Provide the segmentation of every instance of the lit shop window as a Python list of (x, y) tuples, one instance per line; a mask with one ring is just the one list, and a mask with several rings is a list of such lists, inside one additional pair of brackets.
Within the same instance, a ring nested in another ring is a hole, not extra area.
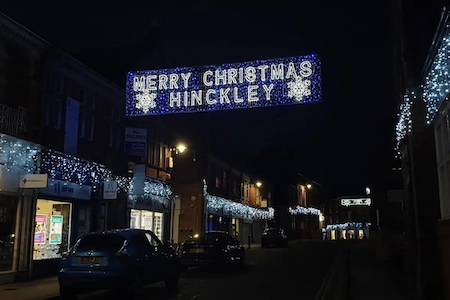
[(39, 199), (37, 201), (35, 220), (33, 259), (38, 260), (60, 258), (63, 252), (68, 250), (70, 238), (70, 221), (72, 208), (70, 203)]
[(153, 231), (158, 238), (162, 241), (162, 235), (163, 213), (156, 212), (144, 210), (131, 209), (130, 220), (130, 228), (144, 229)]

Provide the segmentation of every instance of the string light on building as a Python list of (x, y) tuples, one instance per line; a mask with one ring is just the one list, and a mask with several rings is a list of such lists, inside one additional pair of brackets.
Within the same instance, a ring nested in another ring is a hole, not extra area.
[(446, 23), (446, 32), (441, 40), (435, 56), (432, 62), (424, 83), (422, 87), (423, 89), (423, 100), (425, 101), (427, 110), (426, 119), (427, 124), (431, 124), (434, 117), (437, 113), (440, 105), (446, 98), (449, 92), (450, 77), (448, 71), (450, 67), (450, 63), (448, 58), (450, 54), (450, 42), (449, 25)]
[(288, 209), (290, 214), (293, 215), (297, 215), (301, 214), (306, 215), (320, 215), (320, 210), (315, 208), (309, 207), (305, 207), (298, 205), (295, 207), (289, 207)]
[(274, 218), (274, 209), (272, 208), (264, 209), (252, 207), (244, 204), (220, 197), (208, 194), (207, 189), (206, 180), (203, 180), (204, 184), (203, 192), (205, 201), (207, 201), (207, 207), (208, 211), (221, 211), (225, 214), (231, 215), (231, 216), (251, 219), (258, 220), (269, 220)]
[(403, 101), (400, 106), (400, 110), (398, 115), (399, 119), (396, 125), (396, 150), (399, 151), (401, 141), (412, 131), (412, 105), (416, 100), (418, 95), (416, 94), (414, 90), (408, 90), (403, 97)]
[(0, 164), (4, 166), (7, 171), (18, 170), (22, 170), (21, 172), (30, 174), (35, 173), (37, 164), (36, 163), (41, 149), (39, 145), (16, 139), (16, 138), (4, 134), (0, 134)]

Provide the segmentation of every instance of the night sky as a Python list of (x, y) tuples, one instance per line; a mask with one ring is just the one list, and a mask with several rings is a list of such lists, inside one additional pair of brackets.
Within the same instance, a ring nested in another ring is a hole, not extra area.
[[(120, 5), (110, 2), (108, 6), (94, 5), (90, 2), (76, 1), (71, 4), (56, 2), (51, 6), (39, 1), (17, 1), (0, 4), (1, 11), (56, 46), (77, 57), (86, 58), (100, 73), (125, 85), (126, 70), (139, 70), (209, 65), (305, 55), (315, 53), (320, 56), (322, 63), (322, 101), (318, 103), (214, 112), (171, 115), (156, 117), (177, 129), (180, 138), (188, 137), (191, 132), (199, 130), (188, 124), (207, 124), (216, 137), (212, 143), (225, 152), (242, 154), (257, 162), (254, 167), (261, 172), (284, 174), (300, 173), (321, 184), (329, 197), (364, 193), (365, 187), (385, 187), (385, 177), (391, 170), (393, 160), (398, 103), (395, 103), (392, 74), (393, 51), (392, 40), (391, 1), (374, 1), (370, 4), (359, 1), (305, 1), (294, 6), (291, 1), (227, 1), (220, 5), (208, 0), (172, 1), (158, 6), (137, 4), (130, 1)], [(437, 24), (444, 1), (407, 1), (405, 25), (409, 46), (408, 55), (413, 73), (418, 73), (423, 64)], [(150, 37), (152, 46), (144, 49), (144, 54), (154, 58), (154, 49), (158, 50), (158, 66), (148, 64), (141, 55), (141, 64), (128, 64), (119, 50), (134, 45), (142, 45), (144, 37)]]

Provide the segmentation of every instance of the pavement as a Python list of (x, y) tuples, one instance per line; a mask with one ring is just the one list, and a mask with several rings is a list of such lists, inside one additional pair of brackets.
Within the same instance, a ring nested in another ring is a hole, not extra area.
[[(349, 243), (345, 250), (337, 255), (335, 262), (330, 271), (326, 276), (321, 288), (319, 292), (314, 300), (388, 300), (392, 299), (399, 300), (406, 300), (415, 299), (408, 292), (397, 272), (388, 262), (384, 256), (382, 250), (376, 241), (355, 241)], [(40, 300), (59, 299), (59, 288), (56, 276), (43, 278), (0, 285), (0, 300)], [(250, 248), (246, 244), (246, 250), (260, 248), (260, 244), (251, 244)]]
[(408, 289), (405, 280), (400, 273), (389, 261), (389, 255), (382, 243), (378, 240), (370, 240), (364, 241), (359, 240), (355, 241), (348, 241), (343, 251), (337, 255), (335, 265), (325, 279), (323, 285), (326, 285), (314, 300), (408, 300), (415, 299)]
[(0, 285), (0, 300), (36, 300), (55, 299), (59, 299), (59, 289), (58, 280), (56, 276), (50, 276), (52, 277), (43, 278)]

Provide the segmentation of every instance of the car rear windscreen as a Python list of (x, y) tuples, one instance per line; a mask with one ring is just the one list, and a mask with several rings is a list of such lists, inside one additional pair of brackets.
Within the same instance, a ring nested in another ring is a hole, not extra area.
[(87, 235), (82, 237), (77, 247), (79, 249), (84, 249), (88, 248), (93, 249), (103, 248), (114, 249), (120, 249), (123, 245), (125, 239), (123, 236), (115, 234), (100, 234), (98, 235)]

